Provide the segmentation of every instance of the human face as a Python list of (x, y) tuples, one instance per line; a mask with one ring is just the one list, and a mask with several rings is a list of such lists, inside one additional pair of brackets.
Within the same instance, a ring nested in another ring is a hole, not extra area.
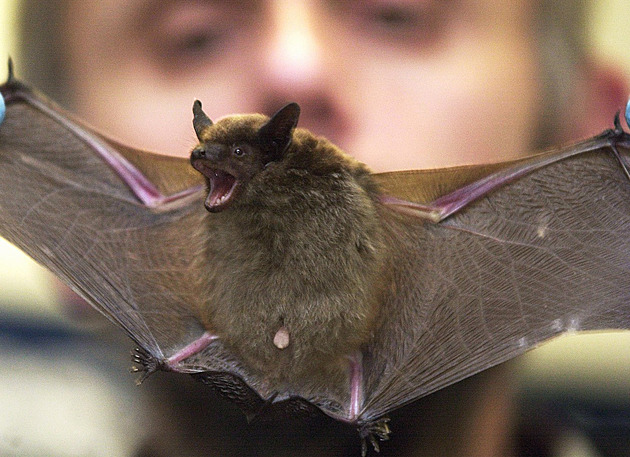
[(162, 1), (152, 0), (102, 0), (72, 2), (67, 17), (68, 55), (75, 110), (89, 122), (126, 143), (147, 149), (186, 156), (194, 142), (191, 118), (192, 99), (199, 98), (212, 119), (235, 112), (261, 112), (270, 114), (289, 100), (302, 105), (301, 126), (324, 135), (376, 171), (433, 167), (494, 161), (520, 156), (530, 151), (540, 110), (540, 87), (528, 1), (522, 0), (301, 0)]

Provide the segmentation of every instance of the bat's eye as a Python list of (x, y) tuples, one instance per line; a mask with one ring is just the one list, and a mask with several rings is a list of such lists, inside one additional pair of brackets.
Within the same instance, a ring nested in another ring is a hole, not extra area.
[(240, 147), (237, 147), (233, 149), (233, 154), (237, 156), (242, 156), (245, 154), (245, 150), (244, 149)]

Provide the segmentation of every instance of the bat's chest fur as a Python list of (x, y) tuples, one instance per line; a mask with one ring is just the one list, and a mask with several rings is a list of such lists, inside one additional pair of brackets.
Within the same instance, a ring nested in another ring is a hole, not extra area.
[(345, 357), (358, 349), (367, 339), (373, 322), (377, 303), (376, 278), (382, 267), (380, 251), (380, 230), (369, 210), (355, 212), (331, 204), (299, 208), (293, 204), (280, 213), (277, 208), (251, 208), (247, 211), (236, 211), (210, 215), (211, 227), (207, 253), (212, 260), (213, 269), (207, 280), (208, 300), (204, 307), (204, 319), (210, 330), (214, 332), (244, 360), (250, 369), (263, 373), (268, 379), (307, 376), (314, 370), (321, 371), (332, 365), (347, 365)]

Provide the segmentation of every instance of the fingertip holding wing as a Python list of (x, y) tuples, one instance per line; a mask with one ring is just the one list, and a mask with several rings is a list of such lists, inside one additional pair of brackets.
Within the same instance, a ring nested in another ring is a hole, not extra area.
[(0, 92), (0, 125), (1, 125), (4, 119), (6, 110), (6, 106), (3, 95)]

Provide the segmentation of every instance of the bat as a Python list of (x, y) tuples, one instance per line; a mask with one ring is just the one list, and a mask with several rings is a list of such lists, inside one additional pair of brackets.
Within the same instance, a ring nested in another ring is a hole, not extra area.
[(361, 437), (376, 446), (389, 435), (387, 412), (514, 357), (559, 334), (571, 331), (630, 328), (630, 177), (628, 173), (630, 138), (616, 117), (613, 128), (579, 144), (513, 161), (474, 166), (375, 174), (324, 139), (296, 127), (300, 107), (291, 103), (270, 117), (259, 115), (230, 116), (213, 124), (197, 101), (193, 106), (193, 127), (199, 141), (189, 160), (134, 150), (104, 137), (15, 79), (11, 74), (0, 90), (6, 113), (0, 127), (0, 234), (50, 269), (127, 334), (139, 346), (134, 358), (142, 378), (159, 369), (191, 374), (240, 406), (249, 415), (320, 410), (331, 417), (357, 425)]

